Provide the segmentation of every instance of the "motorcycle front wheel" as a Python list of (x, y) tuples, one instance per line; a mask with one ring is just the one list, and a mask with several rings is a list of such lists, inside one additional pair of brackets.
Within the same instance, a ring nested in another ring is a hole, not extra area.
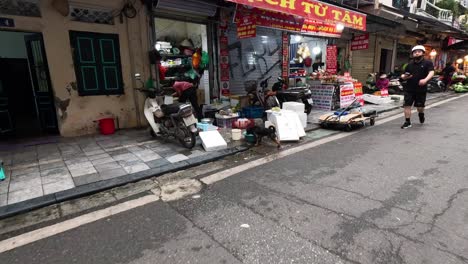
[(196, 137), (195, 133), (191, 132), (185, 125), (180, 127), (179, 126), (176, 136), (178, 140), (182, 145), (183, 146), (188, 149), (192, 149), (195, 146), (196, 142)]

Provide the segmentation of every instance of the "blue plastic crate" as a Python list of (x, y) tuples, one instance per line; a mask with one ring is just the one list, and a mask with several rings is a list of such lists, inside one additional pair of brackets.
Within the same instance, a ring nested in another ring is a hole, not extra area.
[(242, 111), (244, 117), (249, 118), (262, 118), (263, 116), (264, 111), (263, 107), (257, 106), (247, 106), (249, 107), (244, 107)]

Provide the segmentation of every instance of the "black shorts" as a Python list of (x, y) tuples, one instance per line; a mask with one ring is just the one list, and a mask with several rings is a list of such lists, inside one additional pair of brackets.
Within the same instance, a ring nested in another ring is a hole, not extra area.
[(405, 92), (404, 95), (404, 106), (412, 106), (414, 105), (416, 107), (425, 107), (426, 97), (426, 93), (421, 93)]

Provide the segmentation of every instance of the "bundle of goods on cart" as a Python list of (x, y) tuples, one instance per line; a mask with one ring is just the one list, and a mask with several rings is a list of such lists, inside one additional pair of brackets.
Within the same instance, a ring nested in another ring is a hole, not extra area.
[(322, 128), (331, 129), (338, 129), (348, 131), (350, 131), (354, 129), (363, 127), (368, 125), (373, 126), (375, 123), (376, 113), (375, 111), (366, 113), (362, 110), (358, 101), (354, 101), (351, 105), (345, 108), (337, 109), (339, 110), (329, 113), (325, 114), (319, 117), (319, 124)]

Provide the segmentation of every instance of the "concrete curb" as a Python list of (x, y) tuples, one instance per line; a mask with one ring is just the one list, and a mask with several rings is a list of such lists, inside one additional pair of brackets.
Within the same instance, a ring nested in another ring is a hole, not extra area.
[(0, 207), (0, 220), (58, 203), (79, 198), (117, 187), (136, 182), (149, 178), (161, 176), (165, 174), (187, 169), (193, 167), (206, 163), (215, 161), (250, 149), (249, 145), (244, 145), (209, 153), (206, 155), (194, 158), (190, 160), (178, 162), (173, 164), (169, 164), (156, 168), (107, 180), (92, 183), (80, 186), (67, 190), (39, 197), (10, 205)]

